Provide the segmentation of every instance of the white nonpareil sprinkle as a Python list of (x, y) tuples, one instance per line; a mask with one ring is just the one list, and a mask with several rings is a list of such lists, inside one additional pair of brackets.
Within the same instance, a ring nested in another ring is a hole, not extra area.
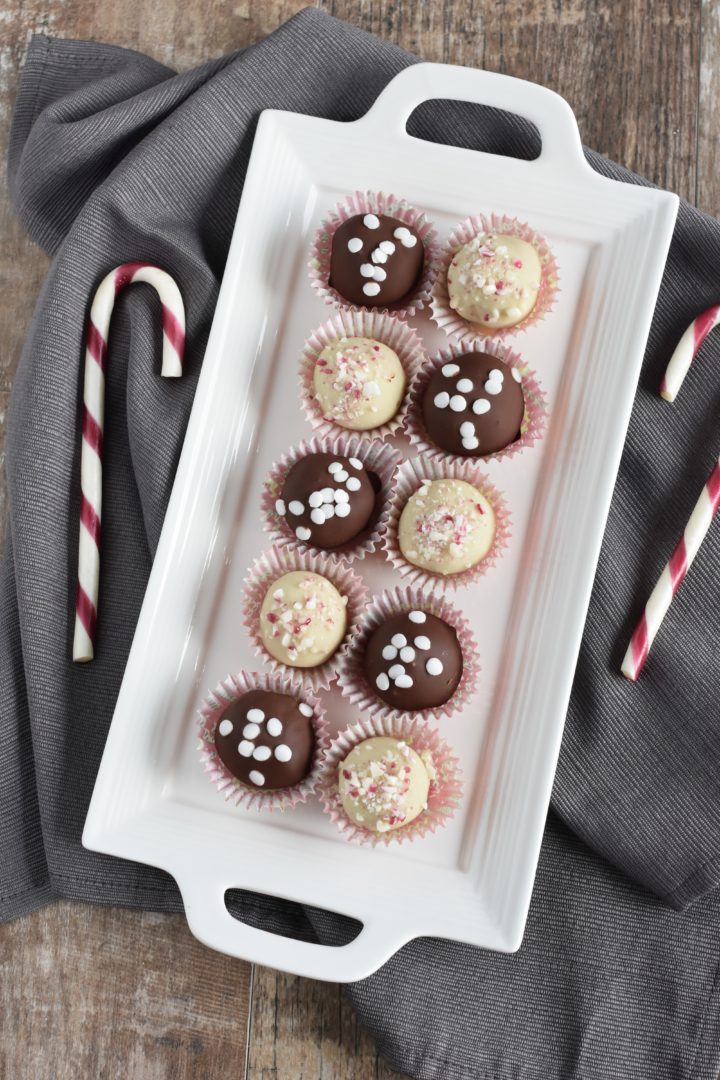
[(443, 375), (447, 377), (452, 377), (458, 374), (460, 369), (458, 365), (453, 363), (448, 363), (443, 366), (441, 370)]
[(473, 384), (471, 380), (467, 378), (461, 378), (456, 385), (456, 389), (461, 393), (470, 393), (473, 389)]
[(400, 664), (393, 664), (388, 671), (388, 675), (391, 679), (395, 680), (406, 673), (404, 666)]
[(256, 738), (260, 733), (260, 727), (255, 723), (249, 723), (244, 726), (242, 733), (245, 739), (252, 740)]
[(298, 709), (301, 714), (309, 718), (313, 716), (313, 712), (312, 708), (308, 705), (304, 703), (298, 703)]
[(425, 651), (429, 650), (431, 647), (431, 641), (426, 635), (420, 635), (414, 638), (414, 643), (415, 647), (420, 650)]
[(335, 461), (328, 465), (327, 470), (331, 475), (343, 469), (342, 463), (338, 461)]
[(357, 470), (362, 470), (363, 466), (362, 462), (356, 457), (352, 457), (348, 459), (351, 466)]
[(373, 277), (375, 281), (381, 282), (386, 280), (387, 276), (386, 272), (381, 266), (376, 266), (373, 273)]
[(407, 645), (407, 639), (405, 635), (401, 633), (397, 633), (391, 637), (391, 644), (397, 648), (400, 648)]
[(464, 411), (467, 405), (466, 399), (460, 395), (453, 395), (450, 399), (450, 407), (453, 411), (458, 412)]
[(413, 680), (409, 675), (405, 674), (400, 676), (395, 680), (395, 684), (398, 688), (402, 689), (411, 688), (413, 685)]
[(438, 657), (430, 657), (426, 663), (426, 670), (430, 676), (439, 676), (444, 670), (442, 662)]
[(378, 247), (372, 252), (370, 257), (373, 263), (378, 264), (383, 264), (387, 262), (388, 257), (386, 253), (382, 251), (380, 247)]
[(384, 673), (380, 673), (376, 679), (376, 686), (382, 691), (387, 691), (389, 688), (389, 680), (388, 675)]
[(280, 744), (275, 748), (274, 753), (275, 759), (282, 763), (285, 763), (291, 760), (292, 756), (292, 751), (290, 747), (285, 744)]
[(243, 757), (251, 757), (254, 749), (254, 743), (244, 740), (239, 743), (238, 750), (239, 754)]
[(415, 650), (411, 646), (405, 645), (400, 651), (400, 659), (405, 663), (411, 663), (415, 658)]
[(325, 515), (322, 508), (317, 508), (312, 510), (310, 515), (311, 521), (315, 524), (322, 525), (325, 521)]
[(220, 721), (218, 729), (220, 736), (226, 736), (232, 733), (233, 729), (233, 723), (228, 719), (224, 719)]
[(434, 399), (434, 405), (441, 409), (445, 409), (449, 405), (450, 399), (450, 395), (444, 391), (437, 394)]
[(279, 736), (283, 730), (283, 726), (281, 722), (278, 718), (273, 717), (268, 720), (266, 727), (267, 732), (270, 736), (275, 737)]
[(262, 761), (268, 760), (271, 756), (271, 751), (269, 747), (265, 746), (258, 746), (253, 753), (253, 760)]
[(514, 367), (510, 369), (513, 378), (517, 383), (521, 383), (522, 379), (521, 373), (518, 368)]
[(491, 403), (486, 399), (480, 398), (474, 402), (472, 407), (473, 411), (476, 415), (482, 415), (488, 412), (491, 407)]
[(395, 244), (391, 241), (385, 240), (380, 243), (379, 247), (381, 251), (388, 255), (394, 254), (395, 250)]
[(462, 437), (470, 437), (475, 435), (475, 425), (470, 421), (464, 421), (460, 426), (459, 432)]
[(383, 659), (390, 661), (396, 659), (398, 654), (398, 649), (394, 645), (390, 644), (385, 646), (382, 651), (382, 655)]
[(369, 278), (373, 278), (375, 267), (370, 263), (363, 263), (360, 267), (360, 274), (364, 277)]
[(286, 512), (286, 507), (284, 502), (281, 498), (275, 501), (275, 507), (276, 513), (280, 516), (284, 516)]
[(365, 295), (371, 296), (375, 296), (379, 293), (380, 289), (380, 285), (374, 281), (372, 282), (367, 282), (363, 287), (363, 291)]
[(355, 491), (359, 490), (361, 486), (361, 482), (359, 478), (355, 477), (349, 477), (346, 482), (346, 486), (349, 491)]
[(304, 508), (303, 503), (297, 500), (293, 500), (288, 503), (288, 508), (291, 513), (296, 516), (301, 516), (304, 512)]
[(265, 777), (262, 773), (257, 770), (251, 770), (249, 774), (249, 779), (254, 785), (259, 786), (263, 786), (265, 783)]
[(296, 527), (295, 533), (297, 538), (303, 541), (309, 540), (311, 536), (311, 530), (302, 526)]
[(423, 611), (415, 610), (408, 613), (409, 620), (416, 624), (420, 624), (425, 623), (426, 619), (426, 615)]
[(252, 708), (247, 711), (246, 718), (249, 722), (260, 724), (264, 722), (265, 718), (265, 714), (263, 710), (258, 708)]
[(371, 229), (375, 229), (379, 227), (380, 223), (379, 218), (374, 214), (370, 213), (363, 216), (363, 223), (365, 227)]
[(361, 239), (356, 237), (352, 237), (348, 242), (348, 249), (351, 253), (355, 253), (361, 250), (363, 244)]
[(335, 509), (335, 515), (340, 518), (344, 518), (348, 516), (351, 512), (350, 508), (349, 503), (338, 503)]

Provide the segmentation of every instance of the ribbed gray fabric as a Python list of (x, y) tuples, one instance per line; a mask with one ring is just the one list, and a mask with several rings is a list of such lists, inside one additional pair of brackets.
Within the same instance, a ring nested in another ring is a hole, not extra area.
[[(259, 110), (279, 107), (348, 121), (365, 112), (389, 78), (415, 58), (352, 27), (308, 9), (255, 47), (182, 75), (133, 52), (92, 43), (33, 39), (19, 90), (10, 149), (10, 178), (16, 209), (31, 236), (54, 256), (17, 374), (8, 421), (7, 462), (10, 523), (0, 589), (0, 918), (19, 916), (57, 896), (167, 910), (181, 909), (175, 884), (160, 871), (88, 853), (79, 846), (82, 826), (162, 521), (202, 359)], [(666, 272), (598, 570), (526, 937), (518, 955), (505, 957), (437, 941), (414, 941), (373, 977), (350, 989), (361, 1018), (395, 1067), (427, 1079), (557, 1080), (714, 1078), (720, 1061), (718, 1000), (720, 763), (718, 566), (720, 531), (712, 531), (671, 610), (640, 685), (630, 686), (616, 674), (627, 636), (717, 455), (716, 404), (720, 383), (717, 341), (711, 335), (673, 408), (658, 400), (657, 386), (671, 349), (691, 317), (719, 297), (720, 223), (683, 205)], [(155, 298), (149, 289), (128, 290), (117, 305), (108, 373), (102, 591), (97, 659), (83, 668), (70, 663), (78, 511), (79, 411), (84, 319), (94, 287), (109, 268), (129, 259), (148, 259), (172, 270), (186, 301), (188, 324), (187, 376), (169, 386), (159, 378), (159, 325)], [(525, 157), (537, 153), (536, 133), (520, 119), (479, 107), (433, 103), (411, 120), (415, 135)], [(351, 932), (341, 919), (238, 893), (234, 909), (246, 919), (285, 932), (340, 942)], [(589, 151), (590, 163), (604, 174), (635, 183), (645, 182)]]

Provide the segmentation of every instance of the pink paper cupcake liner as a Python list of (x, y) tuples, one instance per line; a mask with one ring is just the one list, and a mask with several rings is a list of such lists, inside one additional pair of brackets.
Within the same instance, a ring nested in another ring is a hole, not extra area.
[[(312, 333), (305, 342), (300, 367), (301, 403), (306, 417), (318, 434), (334, 435), (340, 432), (367, 439), (379, 440), (388, 438), (400, 430), (406, 416), (413, 381), (426, 358), (424, 347), (416, 331), (397, 317), (373, 310), (341, 308), (326, 322)], [(397, 413), (391, 420), (375, 428), (362, 431), (346, 428), (325, 416), (315, 395), (313, 377), (317, 360), (324, 349), (332, 343), (350, 337), (361, 337), (373, 339), (387, 346), (396, 353), (406, 375), (407, 384), (403, 400)]]
[[(317, 555), (287, 547), (274, 547), (260, 555), (248, 572), (243, 603), (243, 622), (248, 632), (255, 653), (265, 661), (273, 671), (282, 673), (314, 692), (328, 688), (335, 676), (341, 655), (366, 603), (367, 591), (364, 582), (342, 561), (326, 555)], [(329, 580), (347, 600), (347, 631), (343, 641), (334, 654), (323, 663), (315, 667), (296, 667), (282, 663), (270, 655), (264, 647), (259, 630), (259, 616), (263, 601), (268, 589), (276, 579), (289, 572), (303, 570), (321, 575)]]
[(539, 441), (544, 436), (547, 414), (546, 396), (539, 383), (536, 374), (523, 360), (521, 356), (499, 341), (484, 341), (482, 351), (496, 357), (501, 363), (518, 370), (522, 377), (522, 387), (525, 400), (525, 411), (520, 432), (520, 438), (503, 449), (479, 458), (472, 458), (453, 454), (438, 447), (430, 441), (424, 423), (422, 409), (422, 400), (430, 378), (438, 368), (470, 351), (466, 346), (454, 345), (439, 351), (437, 355), (425, 362), (413, 382), (410, 404), (405, 423), (405, 430), (410, 441), (423, 456), (449, 462), (460, 460), (465, 461), (498, 461), (512, 457)]
[[(476, 583), (494, 566), (508, 545), (511, 534), (511, 519), (509, 509), (501, 494), (479, 467), (476, 461), (454, 459), (448, 462), (437, 459), (416, 458), (404, 462), (396, 476), (395, 489), (383, 545), (387, 557), (397, 571), (412, 585), (422, 588), (458, 589)], [(398, 542), (398, 527), (401, 514), (407, 501), (425, 482), (440, 479), (452, 479), (465, 481), (478, 489), (492, 505), (496, 520), (495, 537), (488, 553), (479, 563), (459, 573), (444, 575), (432, 573), (407, 561), (400, 550)]]
[[(438, 260), (438, 266), (432, 290), (432, 319), (447, 334), (454, 337), (465, 346), (480, 346), (489, 339), (497, 339), (515, 336), (540, 322), (552, 310), (558, 291), (559, 275), (556, 260), (545, 238), (517, 219), (495, 214), (488, 215), (480, 214), (468, 218), (454, 229)], [(543, 272), (535, 307), (523, 321), (512, 327), (496, 329), (478, 326), (464, 319), (450, 307), (447, 285), (447, 274), (453, 258), (459, 249), (479, 234), (492, 232), (515, 236), (528, 242), (538, 251)]]
[[(337, 436), (333, 439), (314, 438), (300, 444), (283, 455), (273, 467), (263, 487), (261, 501), (264, 526), (271, 539), (277, 546), (304, 551), (320, 556), (337, 555), (350, 560), (361, 559), (375, 550), (386, 530), (392, 495), (393, 478), (402, 460), (401, 455), (389, 445), (353, 437)], [(366, 470), (378, 476), (381, 486), (377, 496), (376, 511), (367, 530), (348, 544), (329, 550), (319, 548), (298, 539), (289, 526), (286, 518), (277, 513), (276, 505), (289, 469), (299, 460), (310, 453), (325, 453), (346, 457), (355, 457), (362, 461)]]
[(311, 283), (317, 294), (324, 302), (343, 307), (352, 306), (362, 309), (362, 305), (352, 305), (329, 285), (331, 248), (334, 234), (338, 227), (350, 218), (358, 214), (372, 213), (394, 217), (411, 226), (417, 233), (423, 245), (425, 254), (423, 272), (411, 297), (382, 309), (376, 308), (371, 309), (390, 311), (409, 318), (428, 304), (437, 271), (438, 256), (435, 241), (436, 233), (426, 215), (395, 195), (369, 191), (358, 191), (343, 200), (331, 211), (318, 230), (311, 251), (309, 266)]
[[(280, 674), (240, 672), (235, 675), (229, 675), (208, 693), (199, 710), (199, 751), (204, 770), (225, 799), (234, 805), (261, 810), (286, 810), (306, 801), (314, 792), (318, 784), (324, 756), (330, 740), (327, 720), (319, 700), (305, 689), (300, 690), (292, 679)], [(248, 692), (258, 689), (289, 695), (312, 708), (315, 746), (311, 771), (301, 783), (292, 787), (264, 792), (247, 787), (228, 770), (217, 753), (214, 740), (216, 726), (228, 706)]]
[[(336, 736), (327, 751), (322, 767), (318, 793), (325, 811), (346, 840), (374, 846), (404, 843), (419, 839), (445, 825), (455, 814), (462, 792), (461, 770), (458, 760), (436, 730), (416, 718), (397, 715), (390, 717), (376, 714), (363, 718)], [(338, 768), (353, 748), (370, 737), (392, 737), (404, 741), (424, 759), (431, 761), (434, 775), (431, 780), (427, 808), (413, 821), (398, 829), (381, 834), (375, 833), (351, 821), (343, 810), (337, 783)]]
[(469, 701), (476, 691), (481, 667), (477, 642), (466, 617), (440, 594), (427, 594), (413, 587), (397, 588), (375, 597), (354, 632), (342, 660), (338, 684), (345, 697), (362, 712), (371, 711), (378, 717), (409, 714), (385, 703), (375, 692), (365, 674), (364, 657), (367, 644), (374, 631), (391, 617), (404, 612), (419, 609), (438, 617), (455, 629), (463, 656), (463, 670), (460, 682), (451, 699), (441, 706), (413, 712), (413, 716), (422, 722), (442, 717), (448, 718), (460, 711)]

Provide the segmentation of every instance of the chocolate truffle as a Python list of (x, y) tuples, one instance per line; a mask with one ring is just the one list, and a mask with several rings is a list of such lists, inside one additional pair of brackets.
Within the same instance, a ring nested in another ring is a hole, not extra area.
[(307, 668), (321, 665), (335, 652), (345, 636), (347, 625), (347, 600), (328, 579), (318, 574), (304, 570), (290, 572), (277, 579), (268, 589), (262, 604), (259, 619), (261, 640), (268, 653), (277, 660), (292, 667)]
[(539, 255), (531, 244), (515, 236), (490, 233), (478, 235), (457, 251), (449, 267), (447, 281), (450, 306), (464, 319), (486, 330), (506, 329), (523, 321), (534, 308), (540, 287), (542, 271)]
[(346, 544), (357, 537), (366, 529), (375, 509), (376, 490), (380, 485), (374, 474), (368, 474), (359, 459), (320, 453), (311, 453), (300, 459), (289, 469), (283, 484), (281, 496), (276, 502), (275, 508), (278, 515), (284, 518), (290, 530), (299, 540), (323, 549), (333, 549)]
[(463, 670), (463, 658), (455, 629), (433, 614), (418, 609), (392, 616), (374, 631), (367, 644), (365, 655), (365, 667), (368, 680), (375, 693), (389, 705), (402, 710), (424, 710), (442, 705), (452, 697), (461, 679)]
[(260, 689), (248, 692), (227, 707), (220, 718), (215, 730), (215, 745), (219, 756), (228, 770), (246, 786), (259, 790), (276, 790), (295, 786), (308, 776), (312, 767), (314, 744), (311, 707), (288, 695)]
[(401, 363), (396, 353), (386, 345), (369, 338), (352, 337), (338, 339), (327, 346), (319, 355), (313, 373), (313, 386), (316, 399), (325, 418), (346, 429), (361, 431), (377, 428), (391, 420), (397, 413), (402, 402), (407, 380)]
[(519, 369), (506, 367), (493, 356), (478, 351), (458, 357), (436, 369), (429, 380), (422, 401), (423, 421), (430, 440), (443, 450), (462, 456), (479, 457), (503, 449), (518, 438), (524, 414), (524, 400)]
[(463, 572), (481, 561), (491, 548), (495, 534), (495, 515), (491, 504), (483, 494), (467, 481), (453, 479), (425, 480), (417, 492), (410, 497), (401, 514), (398, 529), (398, 542), (402, 555), (412, 564), (436, 574), (449, 575)]
[(415, 230), (399, 219), (384, 215), (368, 213), (353, 216), (337, 228), (332, 240), (330, 275), (329, 284), (344, 298), (352, 304), (374, 307), (397, 304), (411, 294), (421, 276), (424, 259), (423, 243)]
[(398, 829), (412, 822), (426, 809), (430, 784), (435, 772), (429, 754), (424, 759), (406, 743), (391, 737), (374, 737), (356, 745), (339, 767), (338, 786), (343, 808), (349, 819), (358, 825), (379, 834)]

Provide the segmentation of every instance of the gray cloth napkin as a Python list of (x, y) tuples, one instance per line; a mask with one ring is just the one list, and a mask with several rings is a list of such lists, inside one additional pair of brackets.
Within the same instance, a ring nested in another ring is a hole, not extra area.
[[(161, 871), (89, 853), (80, 847), (81, 831), (168, 498), (208, 334), (258, 114), (270, 106), (350, 121), (365, 111), (391, 77), (415, 58), (314, 10), (306, 10), (255, 47), (181, 75), (134, 52), (86, 42), (33, 38), (19, 89), (10, 149), (10, 179), (17, 212), (31, 236), (53, 256), (13, 388), (6, 447), (10, 518), (0, 598), (0, 918), (12, 919), (58, 896), (165, 910), (181, 908), (175, 884)], [(503, 956), (437, 940), (417, 940), (350, 993), (362, 1019), (391, 1063), (418, 1078), (520, 1080), (714, 1078), (720, 1062), (720, 1011), (718, 1003), (720, 756), (720, 623), (717, 580), (720, 530), (711, 532), (666, 621), (641, 683), (632, 687), (616, 674), (628, 635), (717, 455), (718, 338), (710, 337), (675, 406), (664, 406), (655, 392), (672, 347), (692, 316), (719, 297), (720, 224), (683, 204), (659, 300), (595, 585), (526, 936), (518, 955)], [(129, 259), (153, 261), (172, 270), (185, 299), (188, 318), (187, 376), (170, 386), (158, 377), (158, 303), (149, 289), (127, 290), (117, 306), (108, 374), (102, 592), (97, 660), (75, 667), (70, 657), (78, 517), (79, 411), (84, 320), (93, 289), (109, 268)], [(435, 102), (410, 119), (414, 135), (526, 158), (538, 152), (536, 132), (519, 118), (475, 106)], [(238, 893), (233, 911), (260, 926), (323, 941), (346, 941), (353, 929), (335, 916)], [(631, 183), (645, 182), (589, 151), (596, 170)]]

